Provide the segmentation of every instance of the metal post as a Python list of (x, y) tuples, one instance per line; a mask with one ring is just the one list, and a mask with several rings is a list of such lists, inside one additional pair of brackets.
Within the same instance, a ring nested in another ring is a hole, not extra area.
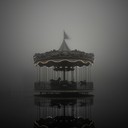
[(71, 71), (72, 81), (74, 81), (74, 71), (73, 70)]
[(77, 81), (77, 65), (76, 67), (76, 83)]
[(63, 75), (63, 79), (65, 82), (65, 68), (64, 66)]
[(40, 66), (39, 68), (39, 83), (40, 81)]

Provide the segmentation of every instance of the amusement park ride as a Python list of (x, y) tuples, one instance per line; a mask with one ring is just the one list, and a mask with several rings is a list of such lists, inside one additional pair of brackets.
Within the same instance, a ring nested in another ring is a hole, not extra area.
[(58, 50), (53, 50), (43, 53), (36, 53), (33, 58), (34, 58), (34, 63), (37, 67), (37, 80), (35, 83), (35, 90), (40, 92), (41, 93), (50, 93), (73, 92), (88, 92), (93, 90), (93, 84), (91, 80), (91, 67), (94, 61), (94, 54), (92, 53), (86, 53), (82, 51), (76, 50), (78, 49), (72, 50), (70, 50), (65, 40), (69, 38), (65, 32), (64, 33), (63, 42)]
[(37, 68), (37, 79), (34, 85), (35, 92), (39, 92), (39, 95), (35, 94), (35, 106), (36, 104), (38, 110), (37, 111), (38, 117), (36, 121), (34, 121), (34, 128), (66, 128), (64, 127), (71, 128), (95, 128), (94, 123), (92, 120), (91, 115), (91, 106), (93, 103), (93, 95), (88, 93), (93, 91), (93, 83), (91, 80), (91, 66), (93, 65), (94, 59), (94, 54), (92, 53), (86, 53), (82, 51), (76, 50), (78, 49), (72, 50), (68, 47), (68, 46), (66, 42), (67, 39), (69, 39), (68, 35), (64, 32), (63, 42), (58, 50), (53, 50), (43, 53), (37, 53), (33, 56), (34, 62)]

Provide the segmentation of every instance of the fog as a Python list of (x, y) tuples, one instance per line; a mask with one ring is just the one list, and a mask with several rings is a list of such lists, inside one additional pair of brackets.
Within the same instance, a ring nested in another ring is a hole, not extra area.
[(59, 49), (63, 39), (63, 31), (64, 29), (70, 38), (71, 39), (66, 41), (71, 50), (72, 49), (76, 49), (87, 52), (94, 53), (95, 57), (94, 64), (92, 68), (92, 75), (95, 88), (94, 92), (97, 97), (101, 97), (106, 95), (109, 93), (116, 97), (117, 96), (122, 95), (126, 96), (128, 87), (127, 88), (128, 64), (127, 54), (128, 48), (128, 2), (125, 0), (22, 0), (24, 1), (16, 0), (1, 0), (0, 3), (0, 30), (1, 34), (0, 39), (0, 68), (1, 94), (5, 94), (8, 92), (17, 93), (21, 93), (25, 91), (33, 88), (33, 83), (35, 80), (35, 68), (33, 60), (33, 54), (38, 53), (44, 52), (55, 49)]

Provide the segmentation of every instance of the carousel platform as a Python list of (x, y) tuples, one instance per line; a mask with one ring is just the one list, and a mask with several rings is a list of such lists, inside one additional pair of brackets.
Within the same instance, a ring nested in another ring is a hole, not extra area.
[(85, 83), (84, 81), (78, 82), (80, 83), (73, 82), (63, 81), (59, 83), (57, 83), (54, 81), (55, 82), (50, 83), (52, 82), (35, 82), (34, 87), (34, 89), (35, 93), (40, 92), (40, 93), (51, 94), (66, 93), (85, 93), (92, 92), (93, 90), (93, 82), (87, 82)]

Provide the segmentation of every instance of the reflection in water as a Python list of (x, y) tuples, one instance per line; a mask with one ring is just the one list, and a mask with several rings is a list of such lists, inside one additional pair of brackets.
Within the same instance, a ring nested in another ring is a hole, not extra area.
[(92, 120), (91, 110), (91, 106), (93, 103), (93, 95), (80, 95), (81, 94), (74, 96), (75, 97), (61, 95), (35, 95), (35, 103), (37, 110), (37, 119), (34, 123), (34, 128), (60, 128), (64, 127), (73, 128), (94, 128), (94, 123)]

